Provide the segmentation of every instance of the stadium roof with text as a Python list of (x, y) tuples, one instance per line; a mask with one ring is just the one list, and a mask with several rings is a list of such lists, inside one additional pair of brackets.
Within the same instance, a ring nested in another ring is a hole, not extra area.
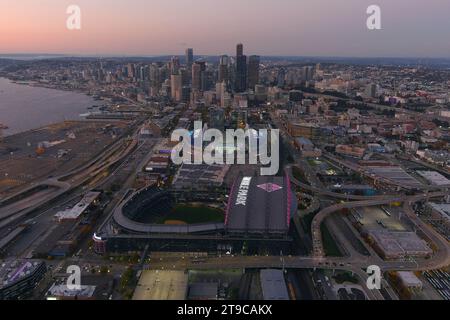
[(286, 234), (289, 228), (290, 218), (296, 207), (295, 195), (292, 193), (288, 177), (266, 176), (260, 176), (258, 177), (240, 177), (234, 184), (230, 193), (226, 214), (225, 225), (227, 231), (231, 233), (280, 234)]

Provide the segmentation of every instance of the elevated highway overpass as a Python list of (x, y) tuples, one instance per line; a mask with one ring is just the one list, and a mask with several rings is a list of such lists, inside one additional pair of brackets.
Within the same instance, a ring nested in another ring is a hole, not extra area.
[(445, 192), (437, 192), (435, 193), (425, 194), (413, 196), (400, 196), (395, 198), (381, 199), (377, 199), (361, 201), (342, 203), (333, 205), (322, 210), (314, 217), (311, 226), (311, 231), (313, 243), (313, 255), (316, 257), (324, 257), (325, 253), (324, 252), (321, 229), (320, 228), (324, 220), (331, 214), (340, 210), (361, 207), (381, 205), (393, 202), (400, 202), (404, 203), (404, 211), (415, 225), (419, 228), (438, 249), (434, 253), (433, 258), (429, 261), (423, 261), (422, 268), (426, 266), (437, 268), (444, 267), (450, 264), (450, 247), (447, 241), (430, 226), (423, 222), (416, 215), (410, 206), (416, 202), (432, 198), (442, 197), (448, 194)]
[(322, 188), (318, 188), (302, 182), (297, 179), (293, 176), (292, 170), (292, 166), (288, 166), (286, 169), (286, 174), (290, 177), (291, 183), (305, 190), (311, 191), (315, 194), (325, 196), (331, 197), (336, 199), (349, 200), (360, 200), (381, 199), (385, 199), (389, 197), (395, 198), (395, 196), (387, 195), (363, 196), (361, 195), (355, 195), (339, 193), (328, 190)]

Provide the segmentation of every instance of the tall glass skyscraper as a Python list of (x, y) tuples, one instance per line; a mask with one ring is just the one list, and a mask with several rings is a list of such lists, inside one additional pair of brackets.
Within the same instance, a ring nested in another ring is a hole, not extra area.
[(247, 58), (243, 53), (243, 47), (242, 43), (237, 45), (236, 60), (236, 69), (235, 90), (237, 92), (243, 92), (247, 90)]
[(188, 68), (188, 70), (192, 67), (193, 61), (193, 50), (192, 48), (188, 48), (187, 50), (186, 48), (185, 56), (186, 64)]
[(248, 87), (254, 91), (255, 87), (259, 82), (259, 75), (260, 57), (256, 55), (253, 55), (249, 57), (248, 62)]

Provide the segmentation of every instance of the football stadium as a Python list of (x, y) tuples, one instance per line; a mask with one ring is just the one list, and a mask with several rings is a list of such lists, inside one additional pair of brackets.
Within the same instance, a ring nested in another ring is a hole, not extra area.
[(145, 248), (154, 251), (167, 251), (240, 252), (244, 249), (250, 253), (289, 251), (292, 240), (289, 234), (290, 221), (297, 209), (296, 198), (292, 191), (288, 177), (265, 176), (249, 177), (237, 177), (224, 203), (190, 203), (176, 204), (176, 198), (169, 188), (165, 190), (152, 186), (127, 195), (114, 210), (110, 217), (106, 220), (93, 237), (95, 250), (99, 253), (141, 250)]

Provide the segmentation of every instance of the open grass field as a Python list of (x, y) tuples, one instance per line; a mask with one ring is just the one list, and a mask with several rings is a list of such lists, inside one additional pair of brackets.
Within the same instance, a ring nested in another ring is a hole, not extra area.
[(332, 236), (330, 232), (324, 223), (321, 226), (322, 238), (326, 257), (327, 256), (338, 257), (342, 257), (343, 255), (340, 251), (338, 246)]

